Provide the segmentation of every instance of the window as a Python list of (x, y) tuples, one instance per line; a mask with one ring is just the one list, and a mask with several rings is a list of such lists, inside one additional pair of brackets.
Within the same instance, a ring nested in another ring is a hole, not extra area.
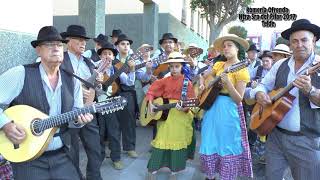
[(193, 31), (194, 29), (194, 12), (195, 11), (191, 10), (191, 18), (190, 27)]
[(186, 0), (183, 0), (182, 5), (182, 11), (181, 22), (184, 24), (186, 24)]

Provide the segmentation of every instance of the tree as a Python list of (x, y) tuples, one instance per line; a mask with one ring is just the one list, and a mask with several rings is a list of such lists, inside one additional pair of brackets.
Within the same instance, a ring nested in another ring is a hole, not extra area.
[(190, 6), (192, 10), (200, 9), (202, 18), (206, 19), (209, 25), (210, 29), (210, 41), (209, 39), (210, 44), (218, 37), (221, 31), (226, 24), (237, 19), (239, 13), (243, 13), (245, 9), (249, 5), (254, 1), (252, 0), (191, 0), (190, 2)]
[(247, 35), (248, 31), (242, 26), (233, 26), (229, 28), (228, 33), (230, 34), (234, 34), (244, 39), (248, 38), (247, 37)]
[(282, 37), (278, 37), (276, 40), (276, 45), (280, 44), (284, 44), (289, 46), (289, 41), (285, 39)]
[[(230, 34), (234, 34), (244, 39), (248, 38), (247, 37), (247, 32), (248, 32), (244, 27), (240, 26), (233, 26), (229, 28), (228, 33)], [(240, 46), (239, 52), (238, 53), (238, 57), (240, 60), (244, 60), (245, 58), (245, 56), (246, 52), (244, 48)]]

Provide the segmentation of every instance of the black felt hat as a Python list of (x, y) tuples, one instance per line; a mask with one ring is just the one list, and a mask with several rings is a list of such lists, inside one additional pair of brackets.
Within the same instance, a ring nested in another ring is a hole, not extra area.
[(120, 37), (118, 36), (123, 33), (122, 32), (120, 29), (115, 29), (112, 31), (112, 35), (109, 36), (112, 37)]
[(100, 49), (98, 49), (97, 54), (100, 55), (101, 55), (102, 51), (107, 49), (112, 51), (115, 57), (116, 55), (117, 57), (118, 51), (114, 48), (113, 44), (112, 44), (108, 42), (105, 43), (105, 45), (104, 43)]
[(66, 32), (62, 32), (61, 35), (63, 38), (72, 37), (78, 37), (86, 39), (92, 39), (89, 37), (87, 37), (86, 31), (84, 27), (79, 25), (69, 25)]
[(164, 33), (162, 37), (159, 41), (160, 46), (164, 40), (170, 39), (174, 41), (176, 44), (178, 42), (177, 38), (174, 37), (172, 33)]
[(37, 40), (31, 41), (31, 45), (35, 48), (36, 47), (41, 43), (45, 41), (60, 41), (67, 44), (68, 40), (63, 39), (56, 28), (52, 26), (43, 26), (39, 31), (37, 38)]
[(286, 39), (289, 40), (290, 35), (294, 32), (301, 30), (306, 30), (311, 32), (315, 35), (317, 40), (319, 40), (320, 36), (320, 27), (314, 24), (310, 23), (310, 21), (306, 19), (301, 19), (294, 21), (289, 29), (286, 30), (281, 33), (281, 36)]
[(134, 42), (128, 37), (127, 36), (126, 34), (120, 34), (118, 37), (118, 39), (115, 43), (115, 45), (117, 45), (122, 41), (129, 41), (130, 45)]
[(102, 45), (108, 42), (108, 36), (102, 35), (104, 34), (100, 34), (96, 37), (98, 38), (93, 38), (93, 39), (96, 43), (100, 43)]

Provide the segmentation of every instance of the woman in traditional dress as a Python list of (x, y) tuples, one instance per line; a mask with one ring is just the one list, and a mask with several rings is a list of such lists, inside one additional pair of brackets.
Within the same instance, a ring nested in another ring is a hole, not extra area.
[[(177, 179), (177, 172), (184, 170), (186, 166), (186, 162), (189, 158), (193, 158), (195, 146), (195, 142), (193, 134), (193, 129), (192, 125), (193, 119), (193, 115), (189, 108), (184, 108), (179, 104), (174, 108), (170, 109), (168, 116), (166, 120), (157, 122), (157, 134), (153, 141), (151, 142), (152, 148), (151, 156), (147, 167), (149, 172), (148, 175), (148, 179), (154, 179), (158, 170), (163, 167), (166, 167), (170, 169), (172, 173), (170, 177), (172, 179)], [(186, 70), (186, 62), (180, 52), (173, 52), (169, 55), (169, 59), (165, 63), (169, 64), (169, 67), (171, 75), (162, 79), (155, 81), (150, 87), (146, 95), (146, 97), (149, 102), (149, 113), (152, 113), (155, 107), (153, 100), (158, 97), (160, 97), (176, 102), (182, 99), (194, 98), (195, 96), (191, 83), (187, 77)]]
[[(221, 80), (223, 84), (223, 88), (210, 108), (205, 112), (202, 124), (201, 135), (200, 158), (202, 169), (206, 175), (206, 179), (210, 180), (214, 179), (217, 172), (220, 176), (220, 180), (231, 180), (236, 179), (237, 176), (245, 176), (252, 177), (252, 163), (248, 141), (242, 104), (241, 104), (245, 90), (246, 84), (251, 80), (247, 68), (242, 69), (232, 73), (223, 73), (223, 71), (232, 65), (239, 62), (238, 56), (241, 49), (248, 49), (249, 45), (247, 41), (235, 35), (232, 34), (218, 38), (214, 43), (214, 47), (218, 48), (228, 60), (222, 62), (218, 62), (213, 66), (211, 75), (216, 76), (221, 75)], [(200, 89), (204, 89), (204, 76), (200, 80)]]

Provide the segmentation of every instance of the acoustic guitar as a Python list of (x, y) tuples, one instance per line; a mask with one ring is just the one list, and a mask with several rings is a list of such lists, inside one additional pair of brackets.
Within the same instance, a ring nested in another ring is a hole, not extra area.
[[(153, 120), (166, 120), (170, 109), (176, 107), (177, 103), (179, 102), (178, 100), (174, 100), (164, 99), (160, 97), (153, 100), (153, 103), (156, 107), (154, 111), (156, 112), (153, 115), (148, 112), (148, 108), (149, 104), (148, 100), (145, 98), (144, 99), (141, 106), (140, 113), (140, 122), (142, 126), (146, 126), (147, 125)], [(182, 100), (181, 103), (182, 107), (195, 107), (197, 106), (199, 102), (197, 98), (192, 99)]]
[(123, 97), (117, 97), (111, 98), (106, 101), (82, 108), (54, 116), (49, 116), (38, 110), (32, 107), (25, 105), (19, 105), (13, 106), (9, 108), (4, 111), (5, 115), (15, 123), (18, 124), (24, 128), (26, 132), (26, 139), (20, 144), (13, 144), (5, 135), (4, 131), (0, 131), (0, 153), (3, 157), (9, 161), (18, 163), (19, 162), (23, 162), (33, 160), (39, 157), (46, 150), (48, 145), (59, 126), (68, 122), (76, 119), (80, 114), (89, 113), (112, 113), (119, 110), (122, 110), (127, 103), (127, 100)]
[[(254, 106), (251, 116), (250, 128), (256, 132), (261, 136), (269, 134), (272, 130), (283, 118), (287, 112), (291, 109), (293, 101), (295, 98), (295, 96), (293, 96), (288, 92), (293, 88), (294, 88), (293, 82), (289, 83), (286, 87), (271, 91), (269, 94), (272, 103), (271, 104), (264, 107), (258, 103)], [(320, 62), (309, 67), (304, 70), (303, 70), (301, 74), (308, 75), (315, 73), (319, 68), (320, 70)]]
[[(201, 95), (199, 97), (200, 101), (199, 106), (201, 109), (208, 110), (214, 102), (222, 88), (221, 76), (220, 75), (215, 77), (209, 76), (205, 79), (204, 86), (205, 84), (205, 88), (202, 92), (198, 93)], [(248, 66), (251, 63), (248, 61), (241, 61), (241, 62), (234, 64), (230, 66), (222, 72), (224, 73), (228, 73), (235, 72)]]

